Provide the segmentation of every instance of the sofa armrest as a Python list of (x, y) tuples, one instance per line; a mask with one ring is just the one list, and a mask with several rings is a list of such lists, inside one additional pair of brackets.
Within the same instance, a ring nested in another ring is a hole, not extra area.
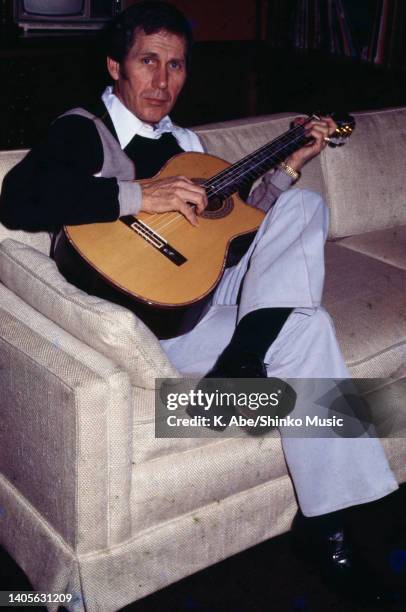
[(74, 551), (82, 553), (108, 547), (125, 539), (130, 534), (129, 515), (132, 440), (131, 387), (127, 374), (111, 361), (75, 338), (26, 304), (0, 283), (0, 374), (1, 396), (0, 453), (0, 472), (32, 508), (36, 510), (49, 525), (56, 530)]
[(401, 108), (385, 109), (354, 113), (356, 121), (356, 128), (347, 145), (343, 147), (334, 149), (326, 148), (320, 157), (326, 189), (326, 199), (331, 211), (330, 220), (330, 237), (334, 239), (399, 226), (406, 224), (406, 208), (404, 204), (404, 175), (405, 171), (404, 152), (404, 129), (406, 118), (406, 107)]

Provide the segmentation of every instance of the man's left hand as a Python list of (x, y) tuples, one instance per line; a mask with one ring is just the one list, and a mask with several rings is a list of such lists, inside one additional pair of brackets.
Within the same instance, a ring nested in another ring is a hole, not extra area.
[[(326, 147), (328, 143), (325, 139), (332, 135), (338, 127), (331, 117), (323, 117), (318, 120), (313, 120), (306, 124), (306, 129), (307, 135), (313, 137), (312, 141), (289, 156), (285, 161), (290, 167), (299, 172), (305, 163), (317, 155)], [(302, 125), (306, 120), (306, 118), (298, 118), (294, 120), (294, 125)]]

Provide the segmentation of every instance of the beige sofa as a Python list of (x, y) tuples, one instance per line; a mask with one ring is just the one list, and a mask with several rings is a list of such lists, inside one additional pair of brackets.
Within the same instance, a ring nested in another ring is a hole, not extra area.
[[(0, 404), (0, 543), (23, 569), (36, 590), (74, 594), (68, 609), (111, 612), (239, 551), (288, 530), (297, 508), (278, 434), (265, 438), (223, 438), (219, 435), (198, 439), (155, 439), (154, 434), (154, 376), (177, 376), (153, 335), (128, 311), (77, 290), (62, 279), (48, 255), (51, 240), (47, 234), (32, 235), (0, 229)], [(299, 186), (323, 192), (331, 210), (330, 240), (327, 246), (327, 273), (324, 302), (333, 317), (347, 362), (356, 377), (384, 377), (374, 388), (373, 400), (391, 405), (406, 397), (406, 196), (404, 191), (406, 108), (356, 114), (357, 127), (347, 147), (327, 150), (305, 168)], [(209, 151), (233, 162), (285, 130), (292, 115), (256, 118), (200, 127), (199, 133)], [(382, 440), (399, 483), (406, 480), (406, 441), (400, 437)], [(0, 177), (24, 155), (24, 151), (0, 152)], [(49, 610), (57, 610), (57, 604), (48, 604)]]

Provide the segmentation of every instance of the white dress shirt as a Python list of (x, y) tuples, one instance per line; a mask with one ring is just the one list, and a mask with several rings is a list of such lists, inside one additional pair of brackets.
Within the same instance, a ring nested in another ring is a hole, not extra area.
[(130, 111), (113, 92), (112, 86), (108, 86), (102, 94), (102, 99), (109, 113), (115, 129), (122, 149), (126, 147), (135, 135), (158, 140), (163, 133), (168, 132), (173, 134), (181, 148), (186, 151), (190, 151), (205, 152), (197, 135), (190, 130), (174, 125), (169, 116), (163, 117), (159, 123), (155, 126), (143, 122)]

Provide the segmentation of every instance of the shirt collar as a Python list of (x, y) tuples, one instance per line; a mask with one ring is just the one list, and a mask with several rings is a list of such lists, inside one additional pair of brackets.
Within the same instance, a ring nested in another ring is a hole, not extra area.
[(128, 109), (124, 105), (118, 97), (113, 93), (113, 89), (110, 85), (104, 91), (102, 95), (102, 99), (109, 113), (118, 137), (122, 149), (125, 148), (135, 135), (139, 135), (151, 139), (158, 139), (165, 132), (173, 132), (174, 127), (170, 118), (166, 116), (154, 127), (149, 124), (143, 122), (139, 119)]

